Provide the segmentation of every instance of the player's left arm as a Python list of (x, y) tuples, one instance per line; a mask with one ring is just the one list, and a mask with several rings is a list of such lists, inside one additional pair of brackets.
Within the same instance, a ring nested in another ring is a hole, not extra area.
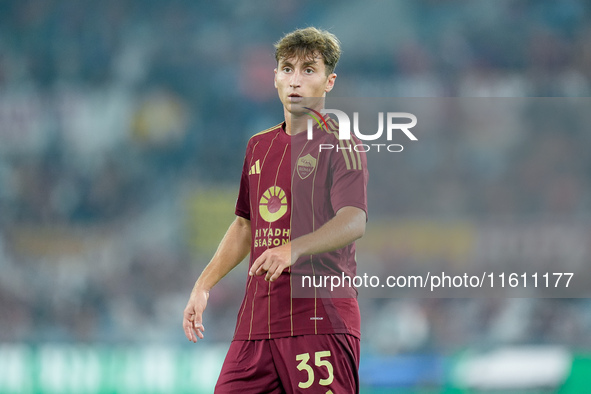
[(364, 236), (367, 219), (366, 211), (352, 206), (345, 206), (337, 211), (336, 215), (317, 230), (278, 247), (268, 249), (255, 260), (249, 272), (250, 276), (267, 274), (264, 279), (271, 282), (277, 279), (286, 268), (292, 265), (300, 256), (317, 254), (332, 251), (346, 246)]

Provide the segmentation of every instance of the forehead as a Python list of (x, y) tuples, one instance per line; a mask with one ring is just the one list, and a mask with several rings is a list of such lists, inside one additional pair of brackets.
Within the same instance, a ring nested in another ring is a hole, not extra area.
[(320, 66), (324, 66), (324, 62), (323, 58), (319, 52), (307, 52), (300, 51), (293, 53), (289, 54), (286, 56), (279, 59), (279, 64), (304, 65), (309, 65), (314, 64)]

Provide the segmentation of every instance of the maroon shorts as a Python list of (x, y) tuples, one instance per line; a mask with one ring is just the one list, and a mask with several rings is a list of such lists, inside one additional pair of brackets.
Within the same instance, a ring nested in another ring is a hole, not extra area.
[(348, 394), (359, 393), (359, 385), (358, 372), (360, 353), (359, 339), (347, 334), (329, 334), (327, 335), (307, 335), (265, 340), (233, 341), (228, 351), (215, 390), (215, 394), (280, 394), (302, 393), (317, 394)]

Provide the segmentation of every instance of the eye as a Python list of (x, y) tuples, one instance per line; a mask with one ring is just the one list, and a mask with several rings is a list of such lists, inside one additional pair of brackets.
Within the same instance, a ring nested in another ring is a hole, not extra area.
[(282, 71), (286, 73), (289, 73), (293, 70), (290, 67), (286, 66), (282, 68)]
[(307, 74), (311, 74), (314, 73), (314, 69), (310, 68), (308, 68), (303, 71)]

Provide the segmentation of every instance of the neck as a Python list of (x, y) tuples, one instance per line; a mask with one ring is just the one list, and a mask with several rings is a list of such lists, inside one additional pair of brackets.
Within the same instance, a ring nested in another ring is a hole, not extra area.
[(285, 110), (285, 130), (288, 135), (295, 135), (307, 131), (307, 122), (310, 116), (306, 114), (298, 115), (293, 114)]
[[(307, 126), (308, 122), (311, 118), (308, 113), (299, 113), (295, 114), (289, 111), (284, 107), (285, 130), (288, 135), (294, 135), (298, 134), (302, 132), (307, 132)], [(321, 101), (313, 104), (316, 104), (311, 106), (317, 111), (321, 111), (324, 107), (324, 100)]]

